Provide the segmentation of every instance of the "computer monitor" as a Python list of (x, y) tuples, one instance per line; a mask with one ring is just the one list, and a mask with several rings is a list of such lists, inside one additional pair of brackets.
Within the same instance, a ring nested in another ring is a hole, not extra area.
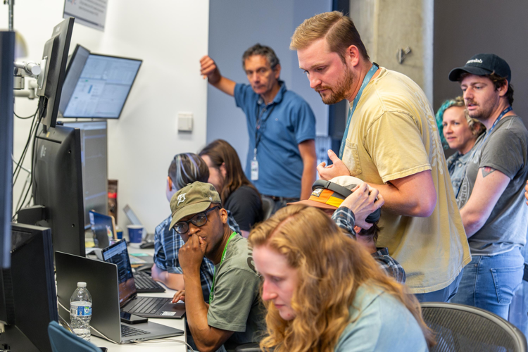
[(10, 264), (11, 230), (12, 202), (12, 162), (11, 158), (13, 150), (13, 83), (15, 40), (15, 32), (11, 31), (0, 31), (0, 140), (0, 268), (8, 268)]
[(51, 233), (51, 229), (12, 223), (12, 264), (10, 269), (5, 269), (0, 272), (0, 319), (5, 325), (5, 332), (0, 335), (0, 346), (5, 344), (9, 346), (11, 351), (21, 351), (30, 352), (34, 351), (47, 352), (52, 352), (47, 330), (50, 321), (58, 321), (58, 312), (53, 261), (53, 251)]
[(34, 204), (46, 207), (43, 215), (45, 221), (37, 223), (51, 228), (52, 232), (54, 250), (81, 256), (85, 255), (85, 224), (83, 200), (83, 189), (81, 151), (81, 130), (71, 127), (57, 126), (55, 128), (51, 128), (46, 132), (41, 128), (37, 133), (33, 154), (33, 192)]
[(63, 121), (65, 126), (80, 129), (81, 145), (81, 153), (82, 171), (83, 187), (85, 228), (89, 228), (90, 224), (89, 217), (89, 211), (94, 210), (99, 213), (108, 214), (108, 183), (107, 172), (108, 168), (107, 147), (107, 121), (67, 122)]
[(68, 59), (66, 71), (65, 78), (62, 90), (61, 99), (59, 103), (59, 113), (61, 117), (74, 91), (77, 84), (82, 71), (88, 58), (91, 52), (86, 48), (78, 44), (77, 44), (72, 54)]
[(69, 17), (53, 28), (52, 37), (45, 43), (41, 64), (42, 72), (38, 79), (38, 83), (37, 96), (39, 96), (39, 117), (46, 128), (55, 127), (56, 123), (62, 89), (65, 76), (65, 72), (67, 60), (71, 37), (73, 31), (74, 17)]
[(119, 118), (143, 60), (90, 53), (86, 59), (86, 49), (79, 46), (70, 61), (67, 82), (63, 88), (63, 93), (66, 98), (61, 105), (61, 116), (65, 118), (94, 118), (115, 119)]

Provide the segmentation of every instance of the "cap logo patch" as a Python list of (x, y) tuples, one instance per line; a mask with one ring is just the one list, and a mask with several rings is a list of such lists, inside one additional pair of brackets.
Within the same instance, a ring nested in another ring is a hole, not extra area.
[(181, 203), (185, 201), (185, 197), (186, 193), (185, 193), (178, 195), (177, 200), (177, 206)]
[(312, 196), (319, 197), (324, 189), (323, 188), (319, 188), (315, 190), (314, 190), (311, 195)]
[(480, 64), (484, 62), (480, 59), (470, 59), (472, 60), (468, 60), (466, 64), (473, 63), (480, 63)]

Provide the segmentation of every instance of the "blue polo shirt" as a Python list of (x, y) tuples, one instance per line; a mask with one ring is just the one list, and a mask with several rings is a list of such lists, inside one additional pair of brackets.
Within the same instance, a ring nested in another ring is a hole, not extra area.
[(301, 190), (301, 180), (303, 169), (303, 164), (299, 150), (298, 144), (306, 140), (315, 139), (315, 117), (308, 103), (295, 93), (287, 90), (284, 81), (279, 81), (281, 87), (273, 101), (266, 106), (259, 95), (255, 93), (250, 85), (244, 84), (236, 84), (234, 94), (236, 105), (245, 112), (249, 137), (249, 145), (245, 171), (247, 177), (251, 180), (251, 161), (254, 156), (254, 150), (256, 143), (256, 122), (263, 109), (259, 133), (261, 134), (260, 141), (257, 147), (257, 159), (259, 166), (259, 176), (257, 181), (252, 181), (261, 194), (291, 198), (299, 198)]

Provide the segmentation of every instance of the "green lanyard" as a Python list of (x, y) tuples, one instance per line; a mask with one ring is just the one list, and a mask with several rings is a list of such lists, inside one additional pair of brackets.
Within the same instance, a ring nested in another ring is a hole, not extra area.
[[(219, 264), (219, 268), (220, 266), (224, 260), (226, 253), (227, 248), (229, 243), (233, 237), (237, 235), (236, 231), (235, 233), (234, 231), (230, 236), (226, 244), (222, 254), (220, 263)], [(209, 300), (209, 304), (211, 304), (214, 288), (215, 285), (216, 275), (217, 270), (215, 269), (212, 286), (210, 290)]]

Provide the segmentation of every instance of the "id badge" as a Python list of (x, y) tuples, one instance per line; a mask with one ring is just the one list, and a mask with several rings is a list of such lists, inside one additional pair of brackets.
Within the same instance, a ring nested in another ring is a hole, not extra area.
[(255, 181), (258, 180), (258, 176), (259, 172), (258, 167), (258, 161), (254, 159), (255, 160), (251, 160), (251, 181)]

